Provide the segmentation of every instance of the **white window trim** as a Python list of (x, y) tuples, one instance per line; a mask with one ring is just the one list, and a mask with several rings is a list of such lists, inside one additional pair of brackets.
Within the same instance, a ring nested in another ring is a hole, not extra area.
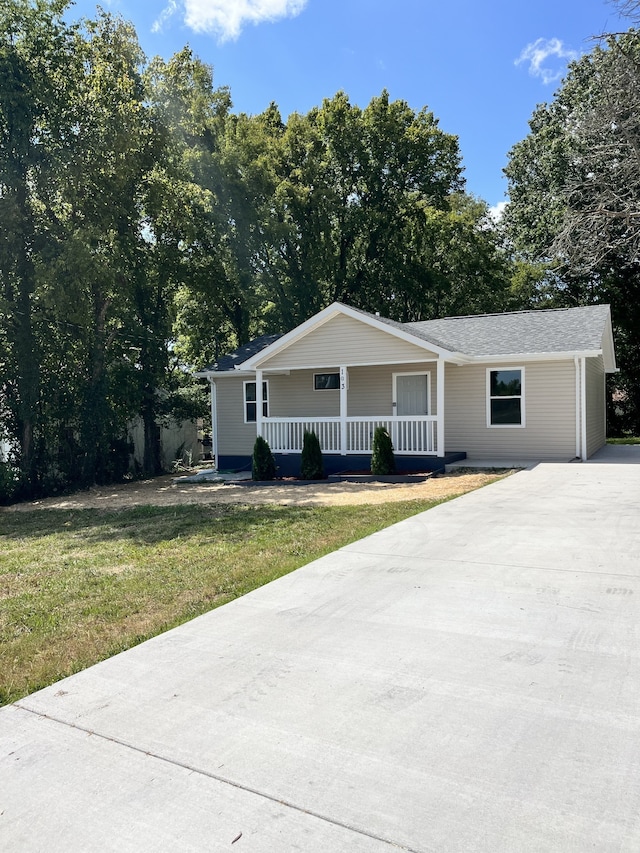
[[(340, 392), (340, 372), (337, 370), (326, 370), (324, 371), (318, 371), (313, 373), (312, 382), (312, 388), (314, 392), (321, 391), (331, 391)], [(329, 375), (329, 374), (338, 376), (338, 384), (336, 388), (316, 388), (315, 377), (321, 375)]]
[(261, 400), (258, 400), (257, 389), (257, 384), (256, 380), (247, 380), (243, 381), (243, 413), (244, 423), (253, 425), (257, 423), (257, 408), (256, 411), (256, 420), (247, 420), (247, 404), (255, 401), (248, 401), (246, 397), (246, 387), (250, 384), (256, 385), (256, 407), (266, 402), (267, 406), (267, 415), (263, 415), (263, 417), (269, 417), (269, 402), (270, 398), (269, 391), (269, 380), (262, 379), (262, 383), (266, 388), (266, 397)]
[[(521, 429), (526, 427), (525, 392), (525, 366), (513, 366), (502, 365), (486, 368), (486, 424), (488, 429)], [(521, 377), (521, 393), (512, 397), (504, 397), (501, 399), (520, 399), (521, 421), (519, 424), (493, 424), (491, 421), (491, 400), (497, 398), (491, 398), (491, 373), (495, 371), (520, 371)]]
[(392, 373), (392, 402), (393, 414), (397, 416), (397, 378), (403, 376), (426, 376), (427, 380), (427, 416), (431, 416), (432, 412), (432, 404), (431, 397), (432, 393), (431, 380), (431, 371), (427, 370), (420, 370), (422, 371), (398, 372)]

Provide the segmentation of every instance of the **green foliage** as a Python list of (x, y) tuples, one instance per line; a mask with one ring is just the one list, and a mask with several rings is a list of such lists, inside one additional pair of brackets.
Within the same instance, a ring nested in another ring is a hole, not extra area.
[(372, 447), (371, 468), (371, 473), (382, 475), (392, 474), (395, 470), (395, 462), (391, 438), (387, 430), (381, 426), (377, 426), (374, 432)]
[(301, 469), (300, 474), (301, 478), (305, 480), (324, 479), (325, 475), (322, 453), (317, 433), (304, 430), (303, 443), (301, 458)]
[(640, 33), (634, 30), (607, 38), (573, 64), (552, 102), (538, 106), (530, 121), (530, 134), (512, 149), (507, 169), (510, 201), (503, 219), (511, 242), (529, 269), (520, 268), (514, 282), (514, 297), (522, 298), (522, 307), (559, 307), (606, 302), (611, 305), (617, 356), (621, 372), (609, 386), (608, 428), (615, 433), (640, 431), (640, 161), (637, 154), (640, 131)]
[(118, 477), (128, 465), (127, 424), (139, 417), (144, 425), (144, 474), (160, 471), (160, 422), (205, 411), (200, 398), (184, 388), (183, 372), (210, 362), (261, 333), (287, 331), (336, 299), (407, 322), (444, 314), (499, 310), (512, 300), (510, 263), (483, 203), (464, 195), (458, 138), (441, 130), (433, 113), (390, 98), (386, 90), (361, 109), (342, 91), (305, 114), (292, 114), (285, 123), (275, 103), (258, 116), (233, 113), (229, 90), (214, 87), (213, 71), (186, 47), (168, 60), (145, 61), (133, 27), (118, 16), (97, 10), (95, 19), (69, 24), (66, 0), (8, 0), (0, 5), (0, 410), (16, 449), (21, 495), (27, 497)]
[(9, 461), (3, 460), (0, 455), (0, 504), (7, 504), (12, 502), (16, 494), (18, 483), (18, 473), (14, 466)]
[(275, 461), (268, 443), (262, 436), (257, 436), (253, 449), (252, 462), (252, 479), (257, 481), (270, 480), (275, 479), (276, 470)]

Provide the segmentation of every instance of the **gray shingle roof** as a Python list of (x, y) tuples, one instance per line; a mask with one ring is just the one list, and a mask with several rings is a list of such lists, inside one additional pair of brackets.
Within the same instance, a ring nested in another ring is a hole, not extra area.
[(203, 368), (200, 373), (233, 371), (237, 365), (239, 365), (279, 339), (282, 336), (278, 334), (272, 334), (259, 337), (243, 345), (231, 353), (220, 357), (218, 361)]
[[(593, 305), (574, 308), (524, 311), (489, 315), (472, 315), (409, 323), (401, 323), (358, 309), (350, 309), (386, 325), (399, 329), (443, 350), (475, 358), (516, 355), (601, 351), (609, 312), (609, 305)], [(230, 371), (278, 340), (282, 335), (264, 335), (246, 344), (204, 369), (200, 373)]]
[(442, 346), (451, 351), (474, 357), (515, 354), (562, 353), (577, 351), (591, 351), (601, 349), (609, 308), (606, 304), (564, 309), (523, 311), (503, 314), (456, 317), (404, 324), (403, 329)]

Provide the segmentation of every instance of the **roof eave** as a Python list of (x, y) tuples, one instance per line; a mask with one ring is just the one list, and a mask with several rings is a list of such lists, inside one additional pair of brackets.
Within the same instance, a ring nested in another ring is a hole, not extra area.
[(245, 373), (251, 373), (248, 371), (240, 371), (235, 367), (231, 370), (203, 370), (195, 372), (193, 375), (197, 378), (209, 379), (209, 380), (217, 378), (241, 375)]

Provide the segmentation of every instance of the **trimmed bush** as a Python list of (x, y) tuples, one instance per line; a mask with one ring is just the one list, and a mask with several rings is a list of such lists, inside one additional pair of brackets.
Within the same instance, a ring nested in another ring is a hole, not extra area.
[(275, 478), (276, 468), (274, 458), (268, 443), (262, 436), (258, 436), (255, 441), (252, 458), (252, 480), (271, 480)]
[(395, 462), (391, 438), (387, 430), (384, 427), (380, 426), (375, 429), (373, 440), (371, 464), (371, 473), (381, 475), (392, 474), (395, 470)]
[(303, 444), (301, 459), (301, 479), (311, 480), (316, 479), (325, 479), (324, 468), (322, 453), (320, 446), (319, 440), (315, 432), (304, 431)]

